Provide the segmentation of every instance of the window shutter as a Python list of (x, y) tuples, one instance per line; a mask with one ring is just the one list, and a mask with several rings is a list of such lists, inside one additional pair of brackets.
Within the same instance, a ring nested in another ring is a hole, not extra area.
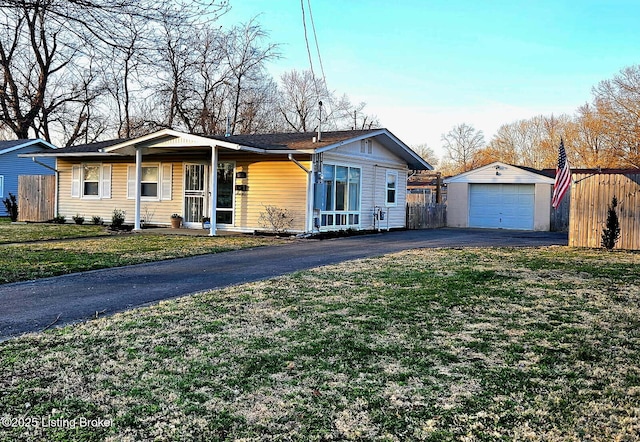
[(128, 165), (127, 170), (128, 170), (127, 177), (127, 198), (131, 199), (135, 198), (136, 188), (136, 165)]
[(80, 198), (81, 176), (82, 166), (78, 165), (72, 165), (71, 190), (71, 197), (76, 198)]
[(111, 173), (112, 165), (102, 165), (101, 170), (101, 198), (105, 198), (107, 199), (111, 198)]
[(171, 163), (162, 165), (161, 182), (161, 200), (172, 200), (172, 164)]

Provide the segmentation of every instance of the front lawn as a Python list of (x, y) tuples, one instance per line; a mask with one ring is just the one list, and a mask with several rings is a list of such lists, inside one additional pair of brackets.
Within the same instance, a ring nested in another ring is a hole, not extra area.
[[(0, 246), (0, 283), (14, 282), (90, 270), (156, 261), (173, 258), (192, 256), (281, 243), (280, 239), (269, 237), (237, 236), (224, 236), (214, 237), (149, 234), (127, 234), (121, 235), (81, 239)], [(84, 226), (67, 226), (73, 229)]]
[[(426, 249), (345, 263), (166, 302), (90, 322), (1, 342), (0, 348), (0, 441), (65, 441), (368, 440), (440, 440), (631, 441), (640, 437), (640, 254), (552, 248), (521, 249)], [(33, 423), (60, 423), (55, 427), (36, 427)]]
[(99, 236), (109, 235), (105, 227), (96, 225), (56, 224), (39, 223), (17, 224), (11, 224), (10, 219), (5, 217), (0, 217), (0, 244), (17, 243), (46, 240), (72, 238)]

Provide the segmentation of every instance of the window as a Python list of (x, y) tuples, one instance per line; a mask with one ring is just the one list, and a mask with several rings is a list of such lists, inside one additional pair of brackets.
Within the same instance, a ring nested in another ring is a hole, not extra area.
[(158, 166), (143, 166), (141, 173), (141, 197), (149, 197), (158, 198), (158, 179), (159, 177)]
[(365, 140), (361, 140), (360, 143), (360, 153), (364, 153), (371, 154), (373, 153), (372, 141), (371, 139), (367, 139)]
[(0, 197), (4, 198), (4, 176), (2, 175), (0, 175)]
[(83, 176), (82, 175), (83, 183), (83, 196), (99, 196), (100, 170), (100, 166), (88, 165), (84, 165), (82, 170)]
[(353, 167), (324, 164), (322, 170), (323, 182), (316, 187), (314, 207), (320, 210), (321, 214), (321, 226), (326, 227), (337, 227), (341, 228), (353, 225), (359, 225), (360, 215), (361, 169)]
[(397, 203), (397, 186), (398, 176), (397, 172), (393, 171), (386, 171), (386, 206), (395, 206)]
[(234, 187), (235, 183), (235, 162), (219, 162), (217, 172), (217, 186), (216, 219), (216, 223), (221, 224), (233, 224)]
[(89, 163), (85, 164), (72, 166), (71, 189), (71, 196), (75, 198), (98, 199), (111, 198), (111, 165), (107, 165), (96, 163)]
[[(144, 200), (171, 200), (172, 164), (168, 163), (166, 164), (143, 164), (141, 167), (140, 197)], [(128, 165), (127, 172), (127, 199), (135, 199), (136, 185), (136, 165)]]

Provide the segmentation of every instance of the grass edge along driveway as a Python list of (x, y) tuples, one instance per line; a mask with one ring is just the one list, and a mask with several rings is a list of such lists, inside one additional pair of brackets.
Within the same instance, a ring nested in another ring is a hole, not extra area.
[[(636, 440), (640, 432), (640, 296), (639, 253), (547, 248), (422, 249), (318, 268), (282, 277), (183, 298), (52, 331), (20, 337), (0, 344), (0, 440), (105, 440), (110, 441), (187, 440)], [(61, 423), (56, 427), (26, 426), (25, 416), (31, 423)], [(94, 426), (79, 428), (78, 422), (93, 422)]]
[[(48, 240), (43, 242), (5, 245), (0, 245), (0, 283), (16, 282), (91, 270), (143, 263), (175, 258), (192, 256), (281, 243), (285, 240), (269, 237), (239, 236), (220, 236), (216, 237), (151, 234), (126, 234), (83, 239)], [(77, 226), (67, 226), (73, 228)]]

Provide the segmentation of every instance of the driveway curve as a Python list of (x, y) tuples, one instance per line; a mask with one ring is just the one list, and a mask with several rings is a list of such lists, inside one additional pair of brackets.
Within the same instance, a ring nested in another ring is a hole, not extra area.
[(40, 331), (50, 326), (60, 326), (172, 298), (243, 283), (265, 279), (309, 268), (417, 248), (460, 247), (510, 247), (567, 245), (567, 233), (443, 228), (444, 229), (400, 231), (325, 240), (301, 240), (285, 245), (264, 247), (85, 272), (24, 282), (0, 285), (0, 340), (25, 333)]

